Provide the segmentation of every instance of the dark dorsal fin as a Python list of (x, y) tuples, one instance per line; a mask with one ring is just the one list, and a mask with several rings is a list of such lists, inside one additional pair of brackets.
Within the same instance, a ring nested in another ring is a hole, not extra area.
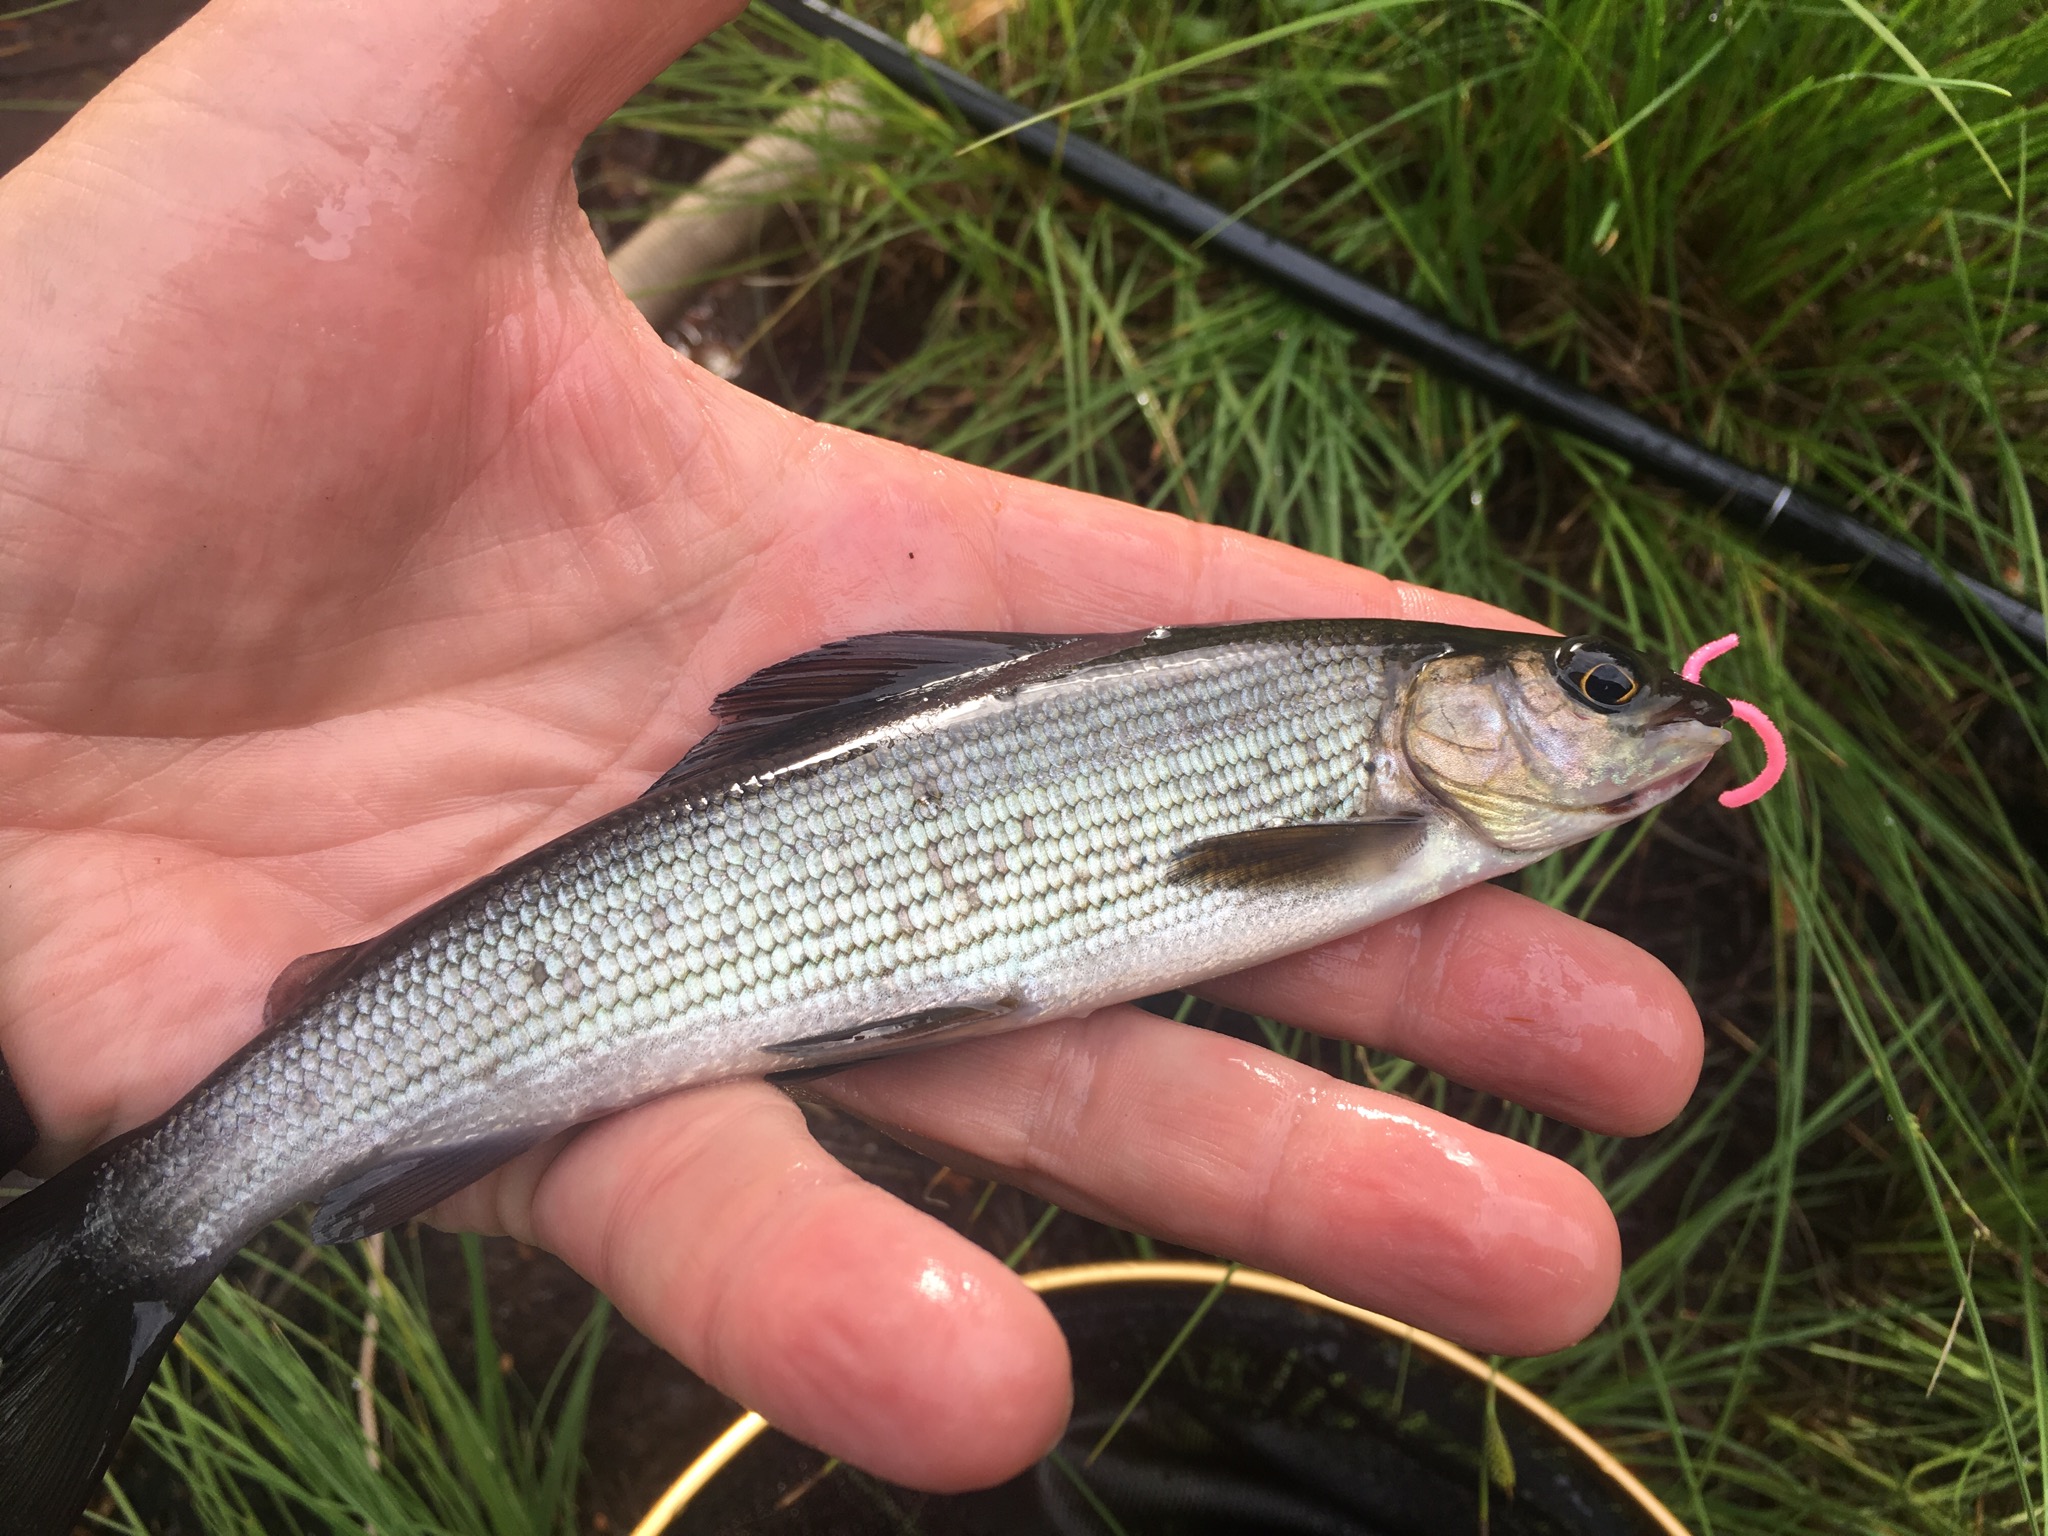
[(740, 723), (766, 717), (779, 718), (832, 705), (879, 701), (970, 673), (984, 671), (1067, 643), (1073, 636), (936, 631), (897, 631), (835, 641), (762, 668), (716, 697), (710, 709), (721, 722)]
[(330, 1244), (360, 1239), (410, 1220), (552, 1134), (551, 1128), (495, 1135), (451, 1146), (402, 1155), (354, 1176), (330, 1190), (320, 1202), (310, 1227), (314, 1242)]
[(736, 780), (746, 777), (744, 767), (764, 761), (799, 738), (824, 737), (833, 726), (845, 726), (888, 708), (909, 708), (928, 698), (946, 695), (1019, 661), (1093, 637), (928, 631), (904, 631), (854, 637), (825, 645), (761, 669), (718, 696), (710, 708), (721, 723), (646, 791), (662, 792), (682, 782), (724, 775)]
[(305, 1004), (328, 992), (343, 979), (350, 966), (365, 946), (355, 944), (304, 954), (291, 961), (278, 973), (267, 994), (263, 1012), (263, 1026), (267, 1031)]
[(4, 1060), (0, 1058), (0, 1173), (12, 1171), (33, 1150), (38, 1138), (38, 1132), (8, 1073)]

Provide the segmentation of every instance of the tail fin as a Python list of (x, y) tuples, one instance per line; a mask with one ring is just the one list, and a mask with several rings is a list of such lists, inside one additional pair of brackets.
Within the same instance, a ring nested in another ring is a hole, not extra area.
[(93, 1258), (85, 1226), (98, 1158), (93, 1156), (0, 1209), (0, 1528), (20, 1536), (65, 1536), (91, 1496), (118, 1446), (164, 1351), (212, 1276), (182, 1276), (163, 1281), (124, 1280)]

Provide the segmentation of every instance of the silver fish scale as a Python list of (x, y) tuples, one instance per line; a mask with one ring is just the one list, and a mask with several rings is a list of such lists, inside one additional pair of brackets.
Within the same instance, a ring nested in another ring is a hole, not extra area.
[[(102, 1170), (128, 1252), (173, 1244), (194, 1261), (354, 1170), (415, 1148), (576, 1121), (686, 1083), (798, 1064), (763, 1048), (935, 1008), (1004, 1004), (1021, 1020), (1077, 1011), (1295, 946), (1231, 933), (1233, 896), (1168, 877), (1174, 856), (1202, 839), (1277, 824), (1365, 815), (1386, 669), (1377, 653), (1303, 625), (1304, 638), (1114, 663), (934, 711), (849, 752), (707, 797), (657, 794), (597, 822), (473, 890), (363, 973), (301, 1010)], [(139, 1244), (138, 1211), (160, 1239)]]

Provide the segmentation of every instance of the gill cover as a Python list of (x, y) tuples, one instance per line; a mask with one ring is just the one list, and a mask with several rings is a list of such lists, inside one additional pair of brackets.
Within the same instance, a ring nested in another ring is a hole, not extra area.
[(1411, 767), (1426, 787), (1499, 847), (1516, 852), (1539, 852), (1579, 841), (1681, 790), (1729, 736), (1717, 726), (1729, 715), (1726, 701), (1613, 643), (1585, 637), (1557, 640), (1531, 636), (1528, 641), (1454, 654), (1424, 664), (1410, 693), (1402, 743)]

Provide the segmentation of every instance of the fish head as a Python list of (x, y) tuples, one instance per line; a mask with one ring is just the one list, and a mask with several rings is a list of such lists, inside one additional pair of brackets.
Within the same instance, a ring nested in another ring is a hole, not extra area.
[(1573, 844), (1663, 803), (1688, 785), (1731, 735), (1721, 727), (1732, 715), (1728, 700), (1613, 642), (1590, 637), (1501, 636), (1478, 648), (1457, 650), (1423, 664), (1410, 688), (1403, 733), (1404, 756), (1423, 785), (1496, 845), (1514, 852), (1538, 852)]

